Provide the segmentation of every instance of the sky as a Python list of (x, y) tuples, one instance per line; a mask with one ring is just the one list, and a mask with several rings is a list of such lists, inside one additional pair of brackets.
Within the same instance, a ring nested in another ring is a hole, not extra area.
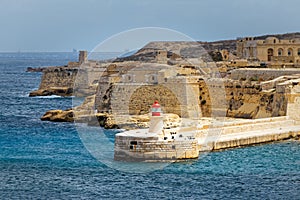
[(236, 37), (253, 36), (278, 33), (300, 32), (300, 17), (299, 12), (300, 0), (181, 0), (0, 0), (0, 52), (8, 52), (21, 51), (34, 52), (38, 51), (45, 52), (67, 52), (73, 49), (90, 51), (103, 41), (119, 33), (133, 29), (147, 27), (159, 27), (180, 32), (196, 40), (203, 41), (211, 41), (227, 39), (235, 39)]

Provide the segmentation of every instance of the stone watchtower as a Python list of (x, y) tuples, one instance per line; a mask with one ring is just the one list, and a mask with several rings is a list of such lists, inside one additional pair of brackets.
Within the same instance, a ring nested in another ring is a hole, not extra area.
[(168, 59), (167, 57), (167, 53), (169, 52), (162, 50), (160, 50), (156, 52), (156, 62), (160, 64), (167, 64)]
[(87, 62), (87, 51), (79, 51), (79, 64), (81, 64), (85, 62), (86, 60)]

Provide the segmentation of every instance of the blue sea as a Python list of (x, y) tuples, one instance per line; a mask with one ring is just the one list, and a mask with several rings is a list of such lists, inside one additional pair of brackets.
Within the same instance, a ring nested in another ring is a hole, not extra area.
[[(72, 98), (50, 97), (28, 97), (29, 92), (38, 88), (42, 73), (26, 73), (26, 67), (34, 67), (64, 65), (69, 61), (77, 61), (77, 54), (71, 53), (0, 53), (0, 176), (0, 199), (155, 199), (300, 199), (300, 142), (291, 140), (282, 142), (227, 150), (209, 153), (197, 160), (171, 164), (159, 169), (145, 173), (119, 171), (108, 166), (92, 156), (82, 142), (76, 128), (73, 123), (57, 123), (40, 121), (40, 117), (49, 109), (66, 109), (72, 107)], [(117, 131), (108, 130), (103, 131), (112, 142)]]

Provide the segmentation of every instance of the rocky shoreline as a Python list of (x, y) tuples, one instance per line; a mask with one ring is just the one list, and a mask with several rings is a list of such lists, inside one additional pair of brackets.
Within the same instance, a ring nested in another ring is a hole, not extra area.
[(73, 88), (65, 87), (50, 87), (52, 88), (42, 89), (36, 90), (29, 93), (29, 97), (44, 96), (48, 96), (55, 95), (65, 97), (72, 96), (73, 94)]
[[(69, 109), (65, 110), (51, 110), (46, 112), (41, 118), (42, 121), (62, 122), (66, 122), (85, 123), (90, 126), (98, 126), (102, 127), (106, 129), (123, 129), (127, 130), (145, 128), (149, 128), (150, 118), (150, 114), (141, 115), (121, 116), (120, 115), (118, 119), (122, 118), (123, 120), (116, 121), (113, 115), (106, 113), (99, 113), (87, 115), (79, 115), (77, 118), (73, 109)], [(179, 127), (181, 120), (179, 116), (175, 114), (164, 114), (164, 127), (167, 129), (172, 128)]]

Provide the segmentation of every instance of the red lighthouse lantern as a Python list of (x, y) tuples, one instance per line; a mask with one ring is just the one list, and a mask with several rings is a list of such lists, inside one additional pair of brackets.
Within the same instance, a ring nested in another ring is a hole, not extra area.
[(156, 100), (152, 106), (151, 108), (152, 116), (161, 116), (161, 112), (162, 113), (160, 105), (157, 100)]

